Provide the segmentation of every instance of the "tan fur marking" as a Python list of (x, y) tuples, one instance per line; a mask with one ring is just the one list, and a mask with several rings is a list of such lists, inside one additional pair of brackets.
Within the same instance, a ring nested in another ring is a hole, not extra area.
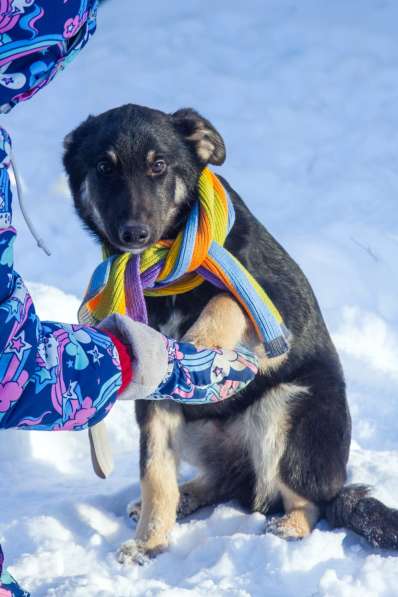
[(136, 534), (136, 540), (143, 550), (152, 550), (158, 548), (163, 548), (168, 545), (169, 534), (175, 523), (177, 506), (179, 499), (179, 491), (177, 483), (177, 464), (174, 451), (170, 447), (169, 442), (170, 432), (173, 437), (180, 423), (180, 415), (156, 408), (156, 412), (150, 423), (148, 432), (150, 435), (148, 449), (148, 458), (145, 475), (141, 482), (141, 496), (142, 502), (141, 513)]
[(198, 347), (214, 347), (232, 349), (241, 341), (245, 333), (247, 325), (246, 317), (243, 311), (236, 301), (229, 295), (224, 293), (213, 297), (205, 307), (196, 321), (187, 332), (183, 339), (193, 343)]
[(214, 143), (210, 139), (211, 131), (205, 128), (199, 126), (192, 134), (187, 137), (187, 140), (195, 142), (196, 146), (196, 150), (198, 155), (203, 161), (207, 162), (215, 151), (215, 147)]
[(116, 153), (111, 149), (107, 151), (106, 154), (112, 162), (116, 164), (118, 160)]
[(175, 186), (175, 190), (174, 199), (176, 204), (178, 205), (182, 203), (185, 199), (187, 195), (187, 188), (184, 182), (181, 178), (176, 177)]
[(296, 493), (279, 480), (278, 487), (282, 497), (286, 514), (278, 523), (278, 530), (280, 534), (286, 537), (298, 538), (302, 538), (310, 534), (314, 528), (320, 517), (320, 511), (317, 505)]
[(147, 154), (147, 163), (150, 164), (154, 162), (155, 160), (156, 154), (155, 150), (150, 150)]
[(209, 160), (213, 153), (215, 149), (215, 148), (214, 144), (207, 140), (203, 139), (202, 141), (198, 143), (197, 148), (197, 153), (201, 160), (205, 162)]

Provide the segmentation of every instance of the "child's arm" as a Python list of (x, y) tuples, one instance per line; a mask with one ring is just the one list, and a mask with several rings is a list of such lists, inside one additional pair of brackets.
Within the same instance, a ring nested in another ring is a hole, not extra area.
[[(124, 343), (129, 346), (134, 357), (133, 368), (133, 379), (119, 398), (132, 400), (139, 399), (160, 400), (169, 399), (186, 404), (203, 404), (221, 401), (230, 397), (240, 391), (253, 380), (258, 370), (258, 361), (255, 355), (241, 346), (233, 350), (221, 348), (198, 348), (190, 342), (178, 342), (159, 333), (148, 326), (115, 313), (103, 321), (99, 327), (123, 339)], [(154, 351), (154, 342), (158, 350)]]
[(31, 298), (21, 278), (15, 271), (13, 265), (13, 246), (17, 232), (12, 226), (12, 197), (8, 172), (11, 148), (11, 142), (5, 130), (0, 128), (0, 428), (53, 429), (82, 429), (101, 420), (113, 405), (122, 386), (123, 374), (127, 383), (131, 374), (131, 362), (126, 362), (122, 371), (118, 351), (114, 343), (108, 335), (93, 328), (52, 322), (41, 322), (37, 315)]

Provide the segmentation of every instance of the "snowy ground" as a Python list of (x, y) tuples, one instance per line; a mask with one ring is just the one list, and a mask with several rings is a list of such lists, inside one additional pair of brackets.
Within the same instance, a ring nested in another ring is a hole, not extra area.
[[(205, 113), (224, 134), (230, 155), (222, 171), (254, 211), (300, 263), (314, 287), (344, 363), (353, 418), (353, 441), (350, 465), (350, 479), (375, 484), (377, 495), (390, 505), (398, 507), (398, 300), (398, 222), (398, 47), (396, 35), (398, 4), (393, 0), (336, 0), (322, 3), (315, 0), (248, 0), (241, 2), (199, 0), (152, 3), (112, 0), (102, 7), (98, 33), (81, 57), (48, 89), (1, 121), (12, 134), (17, 159), (35, 220), (54, 253), (50, 260), (36, 249), (18, 214), (19, 238), (16, 251), (18, 270), (29, 280), (42, 317), (73, 321), (79, 297), (100, 254), (73, 214), (60, 163), (62, 136), (89, 114), (131, 101), (170, 110), (190, 105)], [(0, 538), (13, 574), (36, 596), (181, 596), (185, 595), (374, 597), (398, 595), (398, 557), (373, 550), (351, 533), (330, 530), (322, 522), (312, 536), (299, 543), (288, 543), (263, 533), (264, 519), (260, 514), (248, 515), (232, 503), (203, 511), (175, 528), (171, 550), (144, 568), (123, 569), (114, 559), (115, 548), (133, 532), (124, 512), (127, 501), (138, 496), (137, 433), (130, 405), (120, 404), (109, 416), (117, 462), (114, 477), (103, 483), (91, 473), (86, 434), (3, 433), (0, 466), (4, 488), (0, 495)]]

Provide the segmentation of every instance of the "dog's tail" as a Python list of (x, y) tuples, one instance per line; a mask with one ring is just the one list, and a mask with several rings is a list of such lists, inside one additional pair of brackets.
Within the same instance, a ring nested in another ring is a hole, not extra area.
[(326, 506), (325, 513), (327, 521), (333, 528), (344, 527), (352, 530), (366, 538), (373, 547), (398, 550), (398, 510), (390, 508), (378, 500), (370, 496), (370, 487), (365, 485), (353, 484), (343, 488), (339, 494), (330, 502)]

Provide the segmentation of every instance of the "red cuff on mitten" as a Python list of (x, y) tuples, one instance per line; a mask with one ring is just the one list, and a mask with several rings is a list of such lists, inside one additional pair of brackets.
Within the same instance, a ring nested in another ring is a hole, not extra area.
[(126, 388), (130, 384), (133, 379), (132, 362), (132, 356), (130, 352), (129, 347), (121, 341), (114, 335), (106, 329), (102, 328), (101, 331), (110, 337), (118, 352), (121, 369), (122, 379), (122, 384), (118, 391), (119, 396)]

